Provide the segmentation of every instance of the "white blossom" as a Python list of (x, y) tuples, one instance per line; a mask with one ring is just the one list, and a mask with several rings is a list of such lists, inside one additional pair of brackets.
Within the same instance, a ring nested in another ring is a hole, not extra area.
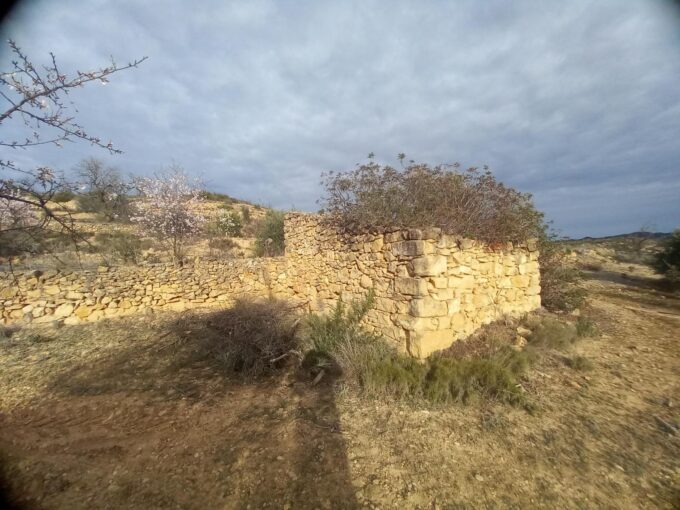
[(182, 261), (184, 244), (187, 238), (191, 237), (200, 231), (205, 219), (201, 211), (203, 200), (198, 182), (190, 178), (181, 168), (175, 167), (152, 178), (140, 179), (138, 186), (145, 199), (136, 205), (136, 212), (131, 219), (140, 225), (145, 234), (159, 239), (170, 244), (174, 259), (178, 262)]

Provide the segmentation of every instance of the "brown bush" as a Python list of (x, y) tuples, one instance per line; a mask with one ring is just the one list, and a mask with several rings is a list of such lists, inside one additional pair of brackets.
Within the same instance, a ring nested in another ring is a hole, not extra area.
[(322, 180), (327, 193), (321, 204), (331, 220), (350, 229), (397, 227), (419, 228), (426, 227), (439, 227), (447, 233), (493, 242), (504, 241), (522, 241), (539, 236), (544, 230), (543, 215), (535, 209), (530, 194), (523, 193), (499, 183), (486, 166), (482, 171), (474, 167), (462, 172), (458, 164), (431, 167), (426, 164), (412, 164), (401, 170), (370, 162), (351, 171), (325, 174)]
[(583, 305), (586, 297), (585, 289), (580, 285), (581, 277), (581, 272), (571, 265), (567, 259), (567, 254), (554, 235), (544, 232), (539, 238), (539, 261), (541, 276), (541, 303), (547, 309), (553, 311), (571, 311)]
[(285, 355), (298, 347), (296, 335), (298, 324), (293, 307), (285, 301), (273, 299), (262, 300), (240, 299), (231, 308), (212, 314), (205, 319), (200, 337), (196, 339), (193, 348), (200, 357), (218, 365), (227, 372), (236, 373), (248, 378), (261, 376), (271, 373), (285, 361)]

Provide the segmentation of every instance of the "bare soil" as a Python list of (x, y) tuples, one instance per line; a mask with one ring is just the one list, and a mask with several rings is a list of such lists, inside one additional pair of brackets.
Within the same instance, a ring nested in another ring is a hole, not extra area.
[(563, 354), (549, 355), (533, 368), (523, 384), (533, 405), (529, 410), (486, 401), (444, 408), (366, 400), (337, 384), (301, 382), (292, 371), (256, 384), (229, 380), (212, 366), (194, 360), (188, 347), (201, 330), (177, 331), (177, 315), (139, 316), (53, 330), (25, 329), (0, 342), (0, 445), (7, 494), (18, 508), (169, 508), (196, 509), (255, 508), (680, 508), (680, 297), (657, 291), (643, 274), (627, 278), (602, 272), (591, 274), (589, 314), (596, 320), (600, 335), (579, 341), (571, 355), (585, 355), (595, 366), (590, 372), (570, 369)]

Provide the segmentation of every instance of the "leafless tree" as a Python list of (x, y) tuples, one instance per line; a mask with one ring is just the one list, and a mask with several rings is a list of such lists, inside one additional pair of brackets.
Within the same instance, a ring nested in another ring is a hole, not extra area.
[(49, 202), (55, 193), (67, 186), (53, 169), (47, 167), (23, 168), (12, 160), (9, 152), (44, 145), (61, 147), (70, 142), (84, 141), (114, 154), (122, 152), (111, 143), (89, 133), (76, 121), (74, 103), (68, 98), (71, 91), (92, 82), (106, 84), (113, 73), (137, 67), (147, 56), (119, 67), (112, 59), (109, 65), (91, 71), (76, 71), (74, 76), (61, 71), (54, 54), (50, 53), (49, 65), (36, 66), (14, 41), (9, 40), (9, 45), (13, 55), (11, 70), (0, 73), (0, 97), (5, 103), (4, 111), (0, 107), (0, 126), (6, 128), (14, 121), (17, 133), (24, 132), (15, 139), (6, 139), (6, 135), (0, 135), (0, 145), (4, 150), (0, 158), (0, 215), (3, 219), (0, 223), (0, 234), (10, 233), (17, 252), (23, 251), (29, 244), (24, 245), (20, 240), (34, 239), (49, 231), (70, 234), (74, 240), (79, 237), (71, 217), (66, 209)]
[(102, 215), (109, 221), (124, 219), (128, 217), (129, 204), (127, 195), (132, 189), (131, 185), (127, 183), (117, 168), (105, 165), (101, 160), (92, 157), (81, 160), (76, 169), (82, 194), (79, 198), (80, 208), (90, 212), (96, 212)]

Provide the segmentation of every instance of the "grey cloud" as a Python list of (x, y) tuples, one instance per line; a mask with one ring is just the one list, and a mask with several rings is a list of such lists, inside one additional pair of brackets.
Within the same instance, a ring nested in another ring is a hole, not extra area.
[[(26, 2), (3, 29), (37, 59), (53, 50), (67, 69), (103, 64), (112, 53), (121, 61), (149, 54), (150, 58), (140, 69), (115, 76), (110, 86), (86, 88), (75, 95), (83, 125), (126, 150), (110, 162), (135, 173), (149, 173), (173, 160), (200, 175), (216, 190), (279, 207), (316, 208), (320, 171), (350, 168), (372, 150), (384, 161), (395, 164), (395, 155), (402, 150), (417, 161), (489, 164), (505, 182), (534, 194), (537, 203), (566, 235), (601, 235), (633, 230), (650, 221), (666, 231), (680, 223), (678, 192), (680, 152), (680, 45), (677, 38), (678, 18), (667, 3), (651, 1), (451, 2), (362, 1), (348, 2), (203, 2), (194, 5), (182, 1)], [(98, 154), (82, 143), (63, 150), (45, 149), (21, 156), (26, 161), (69, 169), (82, 157)]]

